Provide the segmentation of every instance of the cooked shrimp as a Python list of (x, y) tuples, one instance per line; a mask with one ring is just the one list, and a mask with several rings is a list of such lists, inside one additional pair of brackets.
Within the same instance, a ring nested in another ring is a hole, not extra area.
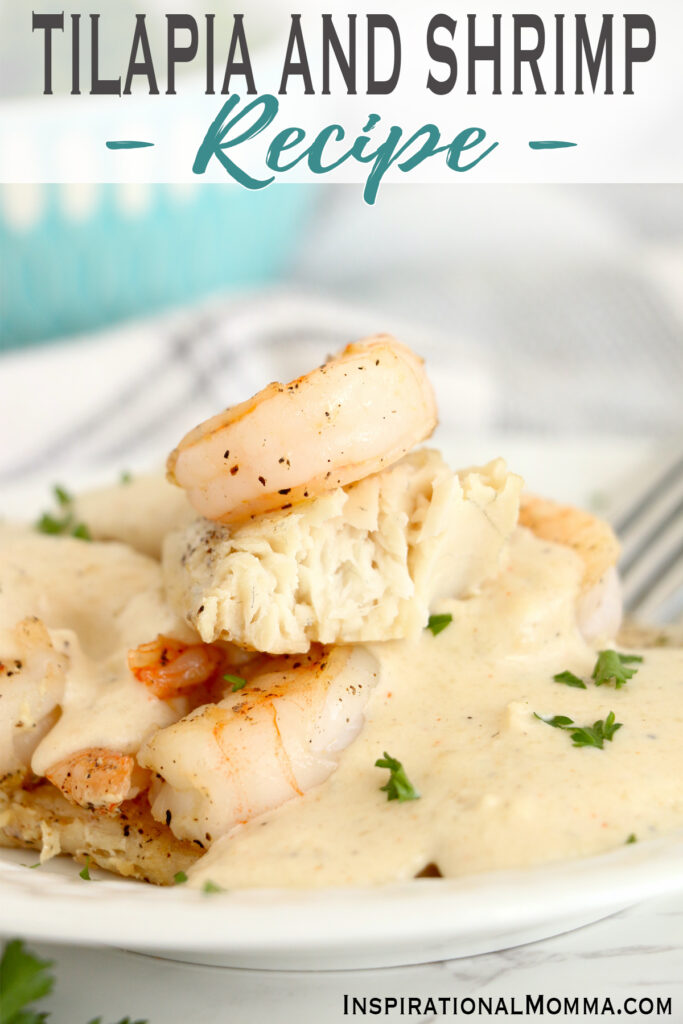
[(208, 519), (229, 523), (281, 508), (359, 480), (392, 464), (432, 433), (437, 421), (435, 398), (420, 358), (390, 336), (380, 335), (348, 346), (326, 364), (288, 384), (272, 383), (252, 398), (213, 417), (189, 432), (167, 459), (168, 478), (185, 489), (194, 508)]
[(149, 775), (138, 766), (134, 757), (104, 748), (92, 748), (76, 752), (53, 765), (46, 773), (46, 777), (73, 803), (88, 809), (111, 813), (124, 801), (134, 797), (147, 787)]
[(156, 640), (141, 645), (128, 653), (128, 663), (131, 673), (157, 697), (164, 700), (175, 697), (201, 684), (207, 683), (215, 674), (225, 659), (224, 652), (218, 648), (207, 644), (189, 644), (159, 634)]
[(362, 727), (364, 709), (372, 687), (377, 682), (378, 667), (374, 656), (362, 647), (336, 647), (326, 651), (318, 647), (303, 655), (264, 659), (246, 684), (236, 692), (230, 692), (219, 703), (198, 708), (181, 721), (154, 734), (138, 754), (139, 762), (163, 778), (153, 783), (150, 795), (153, 816), (168, 823), (177, 837), (208, 844), (234, 827), (295, 797), (323, 781), (335, 770), (340, 752), (352, 742)]
[(585, 639), (590, 642), (615, 636), (619, 629), (622, 617), (622, 598), (616, 566), (620, 550), (618, 540), (608, 523), (578, 508), (561, 505), (550, 500), (524, 494), (521, 501), (519, 523), (531, 529), (537, 537), (572, 548), (583, 561), (584, 570), (577, 614), (578, 625)]

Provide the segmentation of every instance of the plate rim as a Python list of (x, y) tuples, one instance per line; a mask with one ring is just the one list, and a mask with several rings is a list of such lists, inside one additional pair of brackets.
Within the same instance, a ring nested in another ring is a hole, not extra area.
[(196, 889), (154, 887), (94, 871), (90, 884), (79, 879), (75, 864), (58, 859), (57, 870), (31, 871), (23, 860), (29, 851), (0, 848), (0, 883), (1, 927), (4, 932), (16, 931), (34, 939), (119, 946), (141, 950), (234, 956), (276, 955), (285, 946), (291, 955), (329, 954), (352, 941), (359, 941), (358, 956), (387, 941), (392, 949), (414, 946), (422, 941), (447, 942), (453, 938), (479, 940), (483, 935), (506, 934), (549, 926), (553, 934), (566, 929), (562, 923), (577, 917), (582, 924), (641, 901), (683, 889), (683, 829), (673, 833), (590, 857), (524, 868), (443, 879), (413, 879), (381, 886), (304, 889), (241, 889), (209, 896)]

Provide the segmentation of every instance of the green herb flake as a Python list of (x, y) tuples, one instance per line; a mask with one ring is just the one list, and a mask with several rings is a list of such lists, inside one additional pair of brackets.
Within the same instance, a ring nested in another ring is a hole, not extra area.
[[(53, 965), (53, 961), (44, 961), (27, 951), (22, 940), (13, 940), (6, 944), (0, 963), (0, 1024), (45, 1024), (49, 1017), (48, 1013), (31, 1010), (28, 1005), (48, 996), (53, 989), (55, 981), (54, 975), (49, 970)], [(127, 1016), (117, 1024), (150, 1024), (147, 1019), (134, 1019)], [(104, 1018), (100, 1017), (91, 1020), (88, 1024), (102, 1024)]]
[(90, 856), (86, 854), (85, 860), (85, 864), (83, 868), (79, 873), (79, 878), (80, 876), (83, 880), (92, 881), (89, 871), (90, 861)]
[(587, 689), (586, 685), (578, 676), (567, 670), (552, 676), (555, 682), (576, 688)]
[(223, 892), (224, 890), (219, 886), (214, 883), (210, 880), (204, 882), (202, 889), (203, 893), (208, 895)]
[(174, 885), (180, 885), (186, 883), (188, 879), (188, 877), (184, 871), (178, 871), (174, 876)]
[(628, 666), (642, 663), (642, 656), (621, 654), (614, 650), (600, 651), (592, 674), (592, 678), (597, 686), (614, 682), (616, 689), (620, 689), (639, 670), (636, 668), (629, 668)]
[(63, 519), (59, 519), (49, 513), (44, 513), (36, 523), (35, 527), (39, 532), (51, 535), (56, 535), (63, 534), (69, 527), (72, 521), (70, 514)]
[(587, 746), (592, 746), (603, 750), (604, 741), (612, 741), (616, 731), (622, 727), (622, 723), (616, 723), (614, 712), (610, 712), (606, 719), (594, 722), (592, 726), (578, 728), (570, 735), (574, 746), (580, 747)]
[(222, 676), (225, 681), (232, 684), (232, 692), (238, 691), (244, 688), (247, 683), (247, 679), (236, 675), (226, 674)]
[(427, 627), (432, 633), (435, 636), (444, 630), (452, 621), (453, 616), (448, 613), (443, 614), (438, 614), (430, 615), (428, 622)]
[[(149, 1020), (138, 1019), (134, 1020), (129, 1017), (120, 1020), (117, 1024), (149, 1024)], [(103, 1017), (98, 1017), (88, 1022), (88, 1024), (103, 1024)], [(17, 1022), (17, 1024), (23, 1024), (23, 1022)]]
[(380, 787), (381, 791), (386, 792), (388, 801), (397, 800), (401, 802), (418, 799), (420, 795), (409, 781), (401, 762), (390, 756), (385, 750), (384, 757), (375, 761), (375, 767), (390, 769), (390, 775), (389, 780), (384, 786)]
[(74, 516), (73, 507), (73, 497), (62, 485), (55, 485), (52, 490), (58, 506), (64, 511), (64, 515), (61, 517), (50, 512), (43, 513), (35, 524), (35, 529), (39, 532), (49, 535), (69, 535), (77, 539), (88, 541), (93, 540), (86, 524), (77, 522)]
[(566, 728), (573, 727), (574, 724), (572, 719), (566, 716), (542, 716), (535, 712), (534, 711), (534, 716), (541, 721), (550, 726), (556, 728)]
[(64, 488), (58, 484), (53, 486), (53, 492), (58, 504), (63, 507), (69, 506), (73, 501), (72, 495)]
[(126, 485), (132, 482), (133, 477), (130, 471), (122, 471), (120, 475), (120, 481), (119, 481), (121, 485)]
[(54, 984), (54, 976), (48, 971), (53, 962), (41, 960), (27, 951), (22, 940), (14, 940), (7, 943), (0, 961), (0, 1021), (4, 1024), (39, 1024), (46, 1019), (44, 1015), (25, 1009), (29, 1004), (45, 997), (51, 992)]
[(594, 722), (592, 726), (581, 727), (576, 725), (571, 718), (564, 716), (551, 716), (545, 717), (534, 712), (534, 716), (549, 726), (565, 730), (570, 732), (570, 737), (575, 747), (586, 747), (590, 746), (600, 749), (604, 749), (604, 741), (612, 741), (616, 731), (622, 727), (622, 723), (616, 723), (614, 712), (610, 712), (606, 719)]
[(628, 837), (625, 842), (625, 845), (628, 845), (633, 844), (637, 842), (637, 838), (635, 834), (636, 833), (631, 833)]

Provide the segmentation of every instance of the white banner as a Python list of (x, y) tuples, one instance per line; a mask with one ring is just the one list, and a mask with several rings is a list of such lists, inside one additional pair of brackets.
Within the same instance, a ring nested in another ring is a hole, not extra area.
[(682, 77), (683, 4), (676, 0), (577, 0), (576, 4), (477, 0), (444, 3), (333, 3), (322, 6), (303, 0), (274, 4), (247, 0), (229, 13), (215, 0), (94, 0), (89, 4), (4, 0), (7, 31), (0, 42), (3, 98), (0, 108), (0, 182), (237, 182), (254, 189), (280, 182), (359, 182), (369, 203), (375, 200), (384, 182), (670, 182), (683, 180)]

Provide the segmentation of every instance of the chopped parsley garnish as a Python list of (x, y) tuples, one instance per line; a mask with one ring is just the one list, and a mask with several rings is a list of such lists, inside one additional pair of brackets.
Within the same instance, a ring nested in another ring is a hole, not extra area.
[(72, 503), (73, 499), (72, 495), (64, 488), (59, 484), (53, 486), (53, 492), (59, 505), (63, 507), (68, 506)]
[(71, 525), (71, 517), (67, 515), (64, 519), (59, 519), (48, 513), (44, 513), (36, 524), (36, 528), (39, 532), (56, 535), (66, 533)]
[[(642, 656), (621, 654), (613, 650), (605, 650), (599, 652), (591, 677), (597, 686), (614, 682), (617, 689), (621, 688), (638, 670), (637, 668), (629, 668), (628, 666), (642, 663)], [(581, 678), (569, 671), (564, 671), (552, 676), (555, 682), (577, 688), (586, 689), (586, 684)]]
[(79, 873), (80, 877), (85, 880), (90, 881), (92, 880), (89, 872), (90, 860), (90, 856), (86, 854), (85, 860), (85, 864), (83, 868)]
[(38, 531), (49, 535), (69, 535), (78, 539), (88, 541), (92, 540), (89, 529), (84, 523), (76, 521), (73, 509), (73, 497), (67, 490), (60, 485), (54, 485), (53, 492), (58, 506), (64, 511), (64, 515), (60, 517), (51, 513), (43, 513), (34, 526)]
[(418, 799), (420, 795), (409, 781), (401, 762), (391, 756), (385, 751), (384, 756), (375, 762), (376, 767), (389, 769), (390, 775), (388, 782), (379, 789), (387, 793), (387, 798), (389, 801), (397, 799), (401, 802)]
[(635, 834), (636, 833), (631, 833), (626, 840), (625, 843), (627, 845), (633, 844), (637, 842), (637, 838)]
[(53, 962), (41, 960), (27, 951), (22, 940), (13, 940), (6, 944), (0, 964), (0, 1021), (4, 1024), (38, 1024), (45, 1020), (45, 1015), (25, 1009), (29, 1004), (45, 997), (51, 992), (54, 984), (54, 976), (48, 971)]
[(120, 475), (120, 484), (125, 485), (130, 484), (133, 478), (130, 471), (122, 471)]
[(430, 615), (427, 626), (434, 636), (438, 635), (442, 631), (452, 622), (452, 615), (448, 613), (443, 614), (438, 614)]
[(616, 689), (621, 688), (639, 670), (636, 668), (628, 668), (629, 665), (642, 663), (643, 657), (636, 655), (627, 655), (621, 654), (614, 650), (605, 650), (600, 652), (592, 674), (592, 678), (597, 686), (614, 682)]
[(186, 873), (183, 871), (178, 871), (174, 876), (174, 885), (180, 885), (186, 883), (188, 879)]
[(606, 719), (594, 722), (592, 726), (581, 727), (576, 725), (570, 717), (558, 715), (545, 717), (534, 712), (535, 717), (546, 724), (552, 727), (569, 731), (574, 746), (579, 747), (591, 746), (600, 749), (604, 749), (604, 741), (612, 741), (616, 731), (622, 727), (622, 723), (615, 722), (615, 712), (610, 712)]
[(245, 678), (236, 675), (226, 674), (222, 676), (225, 681), (232, 684), (232, 693), (240, 690), (246, 686), (247, 682)]
[[(150, 1024), (147, 1020), (138, 1019), (134, 1020), (130, 1017), (126, 1017), (118, 1022), (118, 1024)], [(97, 1018), (92, 1020), (87, 1024), (103, 1024), (103, 1020), (102, 1017)]]
[(89, 529), (84, 523), (78, 523), (71, 532), (71, 536), (75, 538), (84, 540), (91, 541), (92, 539)]
[(576, 675), (569, 671), (564, 671), (553, 676), (553, 681), (572, 687), (586, 689), (586, 684)]
[(206, 880), (202, 888), (202, 892), (205, 894), (212, 894), (219, 893), (224, 891), (221, 887), (217, 885), (210, 880)]
[(573, 727), (574, 724), (572, 719), (566, 716), (542, 716), (535, 712), (534, 713), (534, 717), (555, 728), (566, 728)]
[[(29, 1009), (29, 1005), (48, 996), (54, 987), (55, 977), (49, 970), (53, 965), (53, 961), (44, 961), (27, 951), (22, 940), (14, 940), (6, 943), (0, 964), (0, 1024), (45, 1024), (50, 1014)], [(150, 1024), (147, 1020), (126, 1017), (117, 1024)], [(103, 1018), (99, 1017), (90, 1021), (89, 1024), (102, 1024)]]

